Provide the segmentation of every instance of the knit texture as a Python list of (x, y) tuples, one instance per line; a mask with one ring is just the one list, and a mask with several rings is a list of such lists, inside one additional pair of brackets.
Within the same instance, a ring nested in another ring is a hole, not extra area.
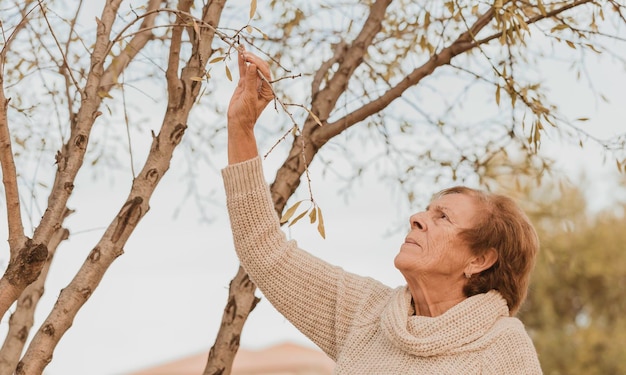
[(222, 171), (235, 248), (243, 267), (268, 300), (295, 326), (315, 343), (336, 362), (335, 374), (381, 375), (390, 374), (542, 374), (535, 349), (521, 321), (509, 315), (506, 302), (496, 290), (470, 297), (437, 317), (411, 316), (411, 294), (406, 286), (393, 289), (373, 279), (352, 274), (328, 263), (298, 248), (296, 242), (288, 240), (281, 229), (263, 173), (261, 159), (257, 158), (230, 166)]

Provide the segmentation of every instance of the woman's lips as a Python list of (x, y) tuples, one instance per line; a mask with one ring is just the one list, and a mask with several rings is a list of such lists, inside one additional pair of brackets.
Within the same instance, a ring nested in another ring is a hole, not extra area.
[(410, 244), (420, 246), (416, 241), (412, 239), (407, 237), (406, 239), (405, 237), (405, 242), (406, 244)]

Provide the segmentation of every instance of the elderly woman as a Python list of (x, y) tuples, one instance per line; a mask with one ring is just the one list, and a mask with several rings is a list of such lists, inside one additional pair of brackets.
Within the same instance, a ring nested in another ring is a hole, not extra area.
[(231, 100), (228, 112), (228, 166), (222, 171), (235, 247), (244, 269), (272, 304), (291, 322), (335, 361), (337, 374), (540, 374), (541, 370), (533, 344), (520, 321), (513, 316), (525, 298), (531, 269), (538, 249), (538, 238), (528, 219), (511, 199), (462, 187), (447, 189), (436, 195), (426, 210), (410, 217), (410, 230), (395, 259), (395, 265), (405, 278), (408, 285), (393, 289), (370, 278), (358, 276), (331, 265), (298, 248), (294, 241), (288, 241), (281, 229), (263, 173), (253, 129), (258, 117), (273, 96), (267, 82), (257, 74), (257, 70), (266, 77), (271, 77), (267, 63), (251, 53), (243, 51), (239, 54), (239, 82)]

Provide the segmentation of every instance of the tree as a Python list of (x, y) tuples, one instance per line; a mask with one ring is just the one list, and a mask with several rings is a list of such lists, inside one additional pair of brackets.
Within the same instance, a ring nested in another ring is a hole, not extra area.
[[(195, 111), (221, 110), (215, 99), (220, 79), (230, 79), (229, 58), (241, 42), (274, 59), (276, 104), (283, 112), (284, 136), (280, 139), (290, 147), (271, 187), (277, 213), (282, 213), (314, 160), (333, 165), (320, 151), (332, 140), (343, 146), (361, 137), (378, 158), (354, 158), (354, 178), (369, 168), (389, 169), (392, 182), (412, 200), (417, 198), (416, 186), (438, 180), (465, 182), (481, 178), (488, 162), (504, 150), (524, 159), (534, 158), (546, 134), (582, 144), (590, 140), (604, 146), (621, 171), (626, 163), (623, 137), (611, 144), (593, 138), (577, 125), (585, 119), (570, 120), (547, 98), (537, 66), (563, 45), (572, 50), (568, 56), (575, 70), (582, 72), (588, 53), (602, 53), (623, 60), (614, 46), (624, 42), (618, 33), (624, 22), (624, 6), (617, 1), (496, 2), (480, 4), (456, 1), (417, 4), (407, 1), (344, 2), (333, 6), (308, 2), (283, 4), (272, 2), (259, 9), (255, 0), (242, 7), (224, 0), (207, 2), (150, 0), (122, 11), (120, 0), (107, 1), (92, 27), (81, 28), (84, 2), (79, 2), (75, 9), (66, 9), (54, 1), (15, 2), (2, 11), (4, 38), (1, 75), (0, 154), (8, 215), (10, 262), (0, 284), (0, 312), (4, 313), (18, 300), (0, 356), (1, 373), (41, 373), (51, 359), (55, 347), (114, 260), (123, 253), (123, 246), (149, 209), (150, 197), (162, 179)], [(97, 165), (114, 165), (116, 146), (110, 147), (105, 134), (97, 137), (99, 127), (118, 122), (125, 125), (115, 136), (131, 131), (132, 106), (126, 103), (126, 92), (157, 77), (167, 86), (167, 103), (158, 135), (154, 133), (141, 170), (135, 175), (126, 201), (33, 338), (20, 362), (20, 355), (32, 325), (32, 313), (41, 294), (49, 262), (55, 250), (70, 233), (63, 227), (77, 172)], [(241, 268), (232, 282), (221, 330), (210, 353), (205, 374), (229, 373), (246, 317), (258, 302), (253, 285)], [(52, 186), (25, 183), (25, 174), (16, 172), (36, 165), (33, 149), (41, 150), (35, 157), (55, 158), (56, 164)], [(30, 235), (22, 226), (24, 189), (31, 195), (48, 197), (42, 217)], [(441, 93), (441, 102), (425, 109), (423, 97)], [(321, 231), (321, 212), (310, 189), (310, 203)], [(489, 109), (476, 111), (466, 106), (479, 102)], [(17, 95), (28, 86), (36, 95)], [(35, 125), (43, 119), (59, 127)], [(437, 85), (452, 85), (453, 90), (436, 89)], [(549, 162), (539, 159), (543, 169), (549, 169)], [(210, 102), (196, 110), (198, 100)], [(215, 119), (215, 132), (224, 124)]]
[[(623, 251), (623, 231), (626, 209), (623, 193), (623, 174), (611, 190), (613, 197), (611, 204), (598, 210), (589, 207), (590, 197), (585, 193), (592, 190), (592, 181), (583, 176), (572, 184), (571, 178), (556, 170), (539, 182), (526, 176), (522, 176), (516, 180), (498, 177), (497, 170), (506, 158), (502, 155), (493, 159), (487, 174), (492, 175), (495, 182), (493, 188), (499, 192), (516, 198), (521, 204), (533, 223), (539, 235), (541, 246), (536, 265), (532, 275), (529, 295), (519, 315), (533, 339), (545, 374), (619, 374), (625, 372), (623, 358), (626, 352), (622, 346), (611, 344), (624, 341), (624, 313), (626, 306), (624, 298), (626, 291), (623, 286), (626, 281), (624, 269), (626, 257)], [(522, 170), (533, 165), (519, 165)]]
[(619, 374), (625, 371), (623, 359), (625, 352), (623, 347), (611, 344), (624, 341), (624, 312), (626, 308), (624, 301), (624, 256), (623, 252), (624, 202), (617, 202), (610, 208), (605, 208), (598, 212), (589, 211), (583, 191), (586, 185), (557, 184), (551, 181), (530, 192), (529, 184), (520, 193), (529, 197), (527, 210), (536, 226), (542, 243), (527, 302), (520, 316), (531, 333), (541, 359), (543, 369), (546, 374)]

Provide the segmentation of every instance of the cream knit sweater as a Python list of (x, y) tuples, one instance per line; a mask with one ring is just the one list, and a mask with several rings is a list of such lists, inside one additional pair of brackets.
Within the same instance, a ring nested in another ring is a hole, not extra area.
[(335, 374), (377, 375), (397, 374), (542, 374), (535, 349), (521, 322), (510, 316), (505, 300), (495, 291), (470, 297), (437, 317), (411, 316), (411, 296), (406, 286), (393, 289), (370, 278), (358, 276), (331, 265), (298, 248), (294, 241), (288, 241), (281, 229), (263, 173), (261, 159), (257, 158), (230, 166), (222, 170), (235, 247), (244, 268), (269, 301), (294, 325), (336, 361)]

